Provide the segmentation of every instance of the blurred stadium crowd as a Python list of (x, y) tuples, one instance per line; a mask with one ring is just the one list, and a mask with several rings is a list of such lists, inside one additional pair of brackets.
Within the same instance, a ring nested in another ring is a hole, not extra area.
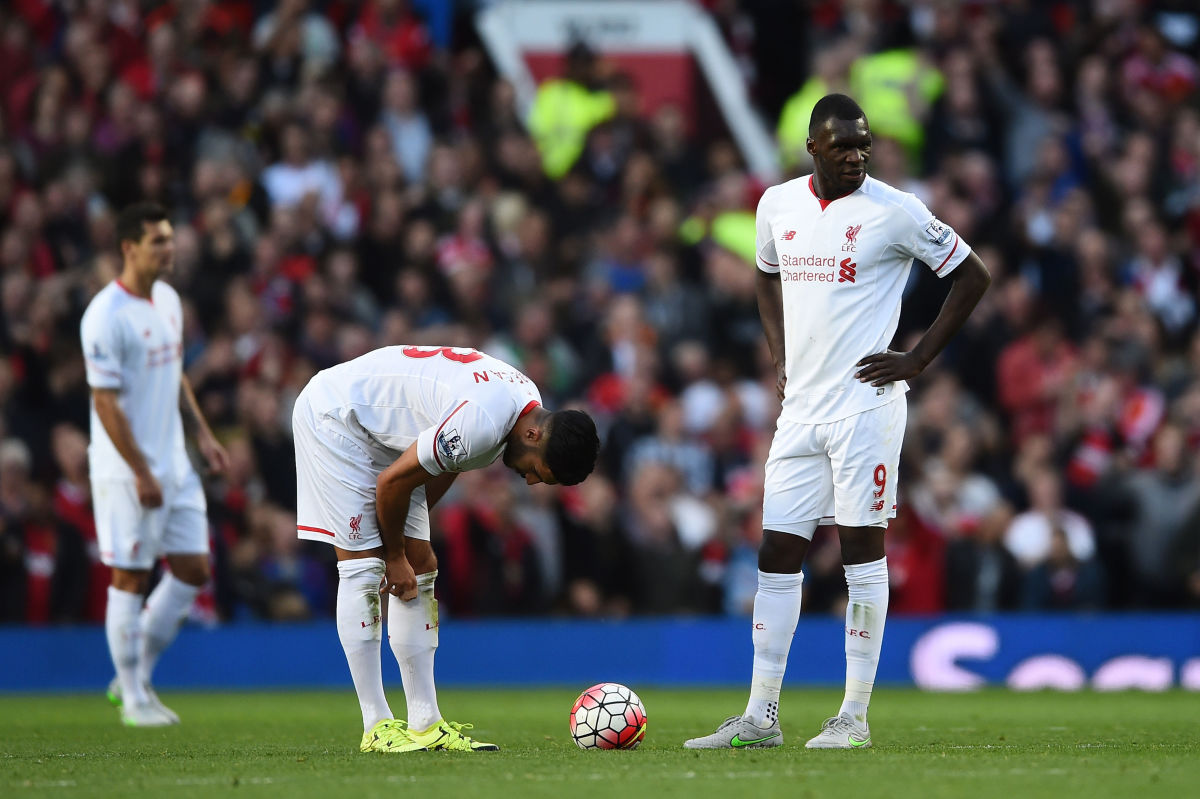
[[(330, 614), (337, 580), (329, 548), (296, 540), (290, 403), (313, 372), (376, 347), (398, 343), (477, 346), (514, 363), (538, 382), (548, 407), (585, 406), (599, 419), (604, 447), (597, 473), (577, 489), (526, 488), (502, 469), (464, 474), (434, 515), (443, 607), (453, 614), (749, 613), (755, 587), (763, 465), (778, 408), (754, 299), (754, 270), (738, 240), (761, 192), (720, 122), (698, 125), (670, 107), (643, 114), (636, 84), (597, 54), (573, 50), (569, 78), (599, 109), (565, 154), (535, 137), (515, 112), (513, 87), (496, 76), (471, 24), (472, 3), (459, 3), (451, 44), (442, 47), (406, 0), (167, 0), (11, 0), (0, 12), (0, 621), (37, 623), (102, 620), (107, 572), (97, 561), (86, 468), (88, 394), (77, 332), (83, 307), (120, 267), (113, 226), (116, 210), (139, 198), (169, 206), (176, 229), (176, 283), (187, 304), (185, 365), (205, 411), (234, 458), (232, 473), (208, 480), (216, 578), (205, 612), (211, 618), (299, 619)], [(764, 117), (777, 129), (786, 170), (803, 174), (808, 109), (826, 91), (848, 91), (863, 103), (876, 134), (873, 174), (918, 196), (975, 247), (995, 276), (993, 287), (956, 342), (912, 387), (900, 515), (888, 532), (893, 611), (1179, 607), (1200, 604), (1200, 336), (1197, 317), (1200, 282), (1200, 14), (1193, 3), (1080, 0), (950, 2), (706, 0)], [(810, 558), (805, 611), (835, 611), (845, 595), (836, 537), (822, 533)], [(919, 267), (908, 288), (898, 347), (931, 322), (947, 288)]]

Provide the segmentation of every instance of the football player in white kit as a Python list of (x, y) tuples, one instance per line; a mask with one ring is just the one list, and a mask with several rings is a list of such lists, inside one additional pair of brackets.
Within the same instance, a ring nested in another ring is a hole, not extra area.
[[(488, 466), (499, 457), (531, 485), (538, 483), (573, 485), (583, 481), (595, 466), (599, 445), (595, 424), (588, 414), (575, 410), (551, 412), (543, 408), (535, 383), (512, 366), (476, 350), (445, 347), (394, 346), (383, 348), (318, 373), (298, 396), (293, 415), (298, 483), (297, 534), (304, 539), (329, 542), (337, 551), (339, 579), (335, 621), (364, 718), (360, 751), (401, 752), (441, 749), (466, 751), (497, 750), (497, 745), (476, 741), (463, 732), (471, 726), (445, 721), (438, 707), (433, 668), (439, 624), (434, 588), (438, 565), (430, 544), (429, 510), (447, 491), (459, 472)], [(386, 699), (381, 676), (380, 647), (386, 621), (389, 645), (400, 667), (408, 712), (407, 720), (395, 719)]]
[[(866, 176), (873, 141), (864, 111), (848, 96), (835, 94), (820, 99), (812, 112), (807, 148), (814, 161), (814, 173), (767, 189), (757, 208), (758, 301), (765, 333), (777, 370), (782, 410), (766, 465), (763, 528), (752, 632), (754, 655), (750, 698), (744, 714), (727, 719), (713, 734), (685, 742), (687, 748), (756, 748), (781, 746), (783, 738), (778, 719), (778, 702), (788, 654), (801, 606), (802, 564), (818, 524), (837, 523), (849, 594), (845, 620), (846, 694), (840, 709), (807, 744), (807, 748), (861, 749), (871, 745), (867, 710), (877, 668), (888, 603), (888, 575), (883, 539), (889, 518), (895, 517), (897, 470), (906, 421), (906, 380), (918, 376), (963, 325), (991, 282), (987, 268), (953, 230), (935, 218), (917, 198)], [(897, 327), (903, 292), (914, 258), (953, 283), (938, 317), (910, 352), (888, 350)]]
[[(140, 202), (123, 210), (117, 218), (117, 233), (123, 260), (121, 276), (97, 293), (82, 316), (81, 337), (91, 398), (89, 466), (100, 559), (113, 570), (106, 611), (106, 634), (116, 673), (107, 694), (120, 707), (123, 723), (132, 726), (159, 726), (178, 723), (178, 716), (160, 702), (149, 681), (158, 658), (175, 637), (182, 620), (209, 576), (209, 545), (205, 498), (199, 478), (188, 459), (184, 442), (184, 416), (211, 471), (224, 471), (229, 457), (206, 423), (182, 368), (182, 312), (179, 294), (160, 278), (172, 271), (174, 247), (172, 227), (163, 207)], [(164, 554), (170, 567), (142, 607), (152, 568)]]

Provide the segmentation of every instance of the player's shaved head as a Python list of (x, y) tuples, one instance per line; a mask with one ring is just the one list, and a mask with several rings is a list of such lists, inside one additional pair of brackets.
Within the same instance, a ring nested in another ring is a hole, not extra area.
[(852, 98), (844, 94), (829, 94), (820, 99), (814, 107), (810, 118), (809, 129), (809, 138), (815, 138), (818, 131), (831, 119), (854, 121), (865, 118), (865, 114), (860, 105)]

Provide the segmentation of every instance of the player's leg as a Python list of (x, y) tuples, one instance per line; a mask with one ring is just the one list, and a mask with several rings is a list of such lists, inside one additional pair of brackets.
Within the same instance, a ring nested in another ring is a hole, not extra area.
[(811, 520), (784, 532), (765, 529), (759, 552), (758, 588), (754, 599), (752, 637), (754, 649), (752, 682), (749, 701), (743, 716), (761, 728), (771, 728), (777, 726), (779, 698), (787, 661), (801, 609), (803, 576), (801, 569), (818, 522)]
[(113, 570), (108, 594), (105, 621), (106, 637), (117, 678), (109, 685), (109, 698), (121, 708), (122, 722), (130, 726), (163, 726), (174, 722), (150, 703), (138, 673), (141, 642), (140, 618), (152, 568), (159, 549), (164, 512), (161, 508), (148, 510), (141, 507), (133, 481), (93, 481), (93, 502), (101, 560)]
[(749, 701), (742, 716), (729, 718), (711, 735), (686, 741), (686, 748), (739, 748), (780, 746), (783, 741), (778, 715), (779, 699), (788, 657), (801, 608), (803, 575), (801, 569), (812, 538), (822, 518), (832, 513), (831, 473), (827, 457), (816, 450), (813, 426), (780, 424), (767, 462), (763, 517), (764, 533), (759, 552), (759, 577), (752, 618), (753, 670)]
[(838, 714), (851, 719), (863, 729), (867, 729), (867, 712), (879, 659), (886, 620), (889, 594), (887, 563), (884, 552), (884, 527), (845, 527), (839, 526), (839, 533), (848, 592), (845, 628), (846, 682), (845, 698)]
[[(110, 701), (122, 708), (123, 718), (126, 713), (133, 713), (136, 723), (139, 708), (150, 703), (139, 676), (139, 654), (141, 637), (140, 616), (150, 576), (150, 569), (129, 569), (114, 566), (108, 594), (105, 620), (106, 636), (116, 676), (108, 691)], [(158, 721), (169, 723), (165, 718)]]
[(829, 447), (835, 475), (835, 504), (848, 591), (845, 627), (846, 683), (845, 697), (837, 715), (825, 721), (821, 732), (807, 743), (808, 748), (863, 748), (872, 745), (867, 717), (885, 629), (889, 592), (884, 536), (888, 520), (895, 515), (896, 475), (906, 419), (906, 404), (903, 398), (835, 424)]
[(168, 568), (148, 598), (141, 619), (142, 638), (139, 665), (139, 674), (143, 684), (152, 685), (152, 675), (160, 657), (175, 639), (182, 624), (197, 597), (210, 578), (208, 554), (167, 553)]
[(380, 654), (384, 614), (381, 602), (380, 588), (384, 577), (383, 548), (360, 551), (351, 551), (337, 547), (339, 579), (336, 606), (336, 623), (339, 639), (347, 659), (362, 715), (364, 732), (370, 730), (382, 721), (394, 718), (383, 688)]
[(302, 392), (293, 414), (293, 436), (296, 452), (297, 480), (297, 535), (302, 539), (333, 544), (337, 558), (338, 584), (335, 615), (338, 637), (346, 658), (362, 714), (364, 732), (360, 744), (360, 751), (404, 752), (417, 749), (392, 713), (383, 688), (380, 653), (383, 630), (383, 609), (380, 591), (385, 573), (384, 553), (375, 520), (374, 497), (375, 475), (365, 454), (352, 441), (331, 431), (319, 430)]
[(425, 731), (443, 718), (437, 700), (434, 676), (434, 660), (438, 642), (439, 617), (434, 588), (437, 575), (437, 561), (429, 541), (428, 511), (424, 499), (424, 487), (419, 487), (412, 495), (405, 531), (405, 554), (417, 578), (417, 597), (409, 601), (388, 597), (388, 642), (400, 668), (407, 704), (407, 719), (412, 730)]
[(167, 554), (169, 568), (149, 596), (139, 618), (140, 630), (140, 644), (137, 675), (148, 702), (156, 707), (174, 723), (179, 723), (179, 715), (162, 703), (153, 687), (152, 674), (161, 655), (172, 643), (195, 600), (210, 576), (207, 554), (189, 554)]
[(177, 490), (170, 490), (165, 497), (166, 513), (161, 549), (165, 552), (169, 570), (165, 572), (148, 599), (141, 615), (141, 641), (139, 661), (139, 676), (149, 700), (177, 723), (179, 717), (159, 700), (152, 686), (152, 675), (161, 655), (175, 639), (183, 621), (199, 593), (211, 578), (209, 562), (209, 533), (203, 489), (198, 477), (193, 471)]
[(405, 529), (405, 554), (417, 577), (418, 597), (409, 601), (388, 597), (388, 641), (400, 668), (406, 699), (409, 731), (415, 741), (430, 749), (446, 749), (468, 751), (496, 751), (499, 747), (493, 744), (476, 741), (462, 732), (470, 726), (445, 722), (438, 705), (434, 672), (434, 662), (439, 633), (439, 617), (435, 589), (438, 562), (429, 542), (429, 515), (424, 486), (413, 492)]

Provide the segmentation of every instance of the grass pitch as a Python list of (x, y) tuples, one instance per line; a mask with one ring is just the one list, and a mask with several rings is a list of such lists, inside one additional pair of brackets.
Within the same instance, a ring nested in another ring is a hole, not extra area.
[[(786, 746), (775, 750), (691, 752), (679, 747), (685, 738), (710, 732), (721, 719), (744, 708), (743, 690), (662, 690), (635, 685), (648, 709), (647, 741), (635, 752), (578, 751), (566, 733), (574, 690), (442, 691), (441, 706), (449, 719), (475, 722), (477, 737), (501, 744), (501, 753), (358, 754), (359, 712), (352, 692), (234, 693), (163, 693), (163, 699), (183, 717), (183, 726), (159, 730), (124, 729), (102, 696), (0, 696), (0, 797), (152, 796), (159, 797), (398, 797), (572, 797), (722, 797), (1005, 797), (1178, 797), (1195, 795), (1200, 782), (1200, 694), (1014, 694), (997, 691), (966, 695), (933, 695), (904, 690), (879, 690), (871, 710), (874, 750), (808, 752), (802, 746), (841, 700), (836, 691), (786, 691), (781, 704)], [(394, 709), (403, 709), (402, 693), (393, 689)]]

